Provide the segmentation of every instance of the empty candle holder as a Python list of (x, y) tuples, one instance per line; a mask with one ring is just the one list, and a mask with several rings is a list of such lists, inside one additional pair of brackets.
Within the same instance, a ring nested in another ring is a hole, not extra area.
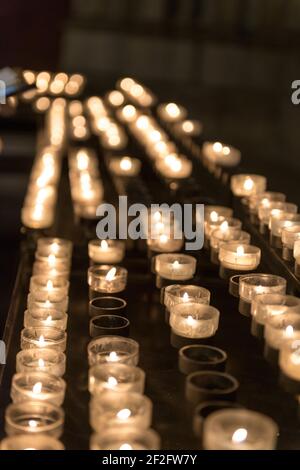
[(99, 315), (101, 316), (93, 317), (90, 321), (89, 330), (91, 338), (92, 337), (106, 336), (110, 335), (117, 336), (122, 336), (129, 337), (130, 323), (127, 318), (116, 315)]
[(234, 242), (230, 242), (220, 246), (219, 252), (220, 272), (220, 277), (227, 280), (228, 279), (239, 272), (250, 272), (256, 270), (260, 262), (261, 258), (261, 252), (260, 248), (252, 245), (242, 244)]
[(143, 430), (130, 426), (119, 426), (106, 429), (101, 431), (101, 433), (93, 434), (91, 438), (90, 445), (90, 450), (119, 450), (123, 451), (127, 450), (159, 450), (161, 444), (159, 435), (151, 429)]
[(234, 402), (216, 400), (214, 401), (210, 401), (204, 402), (198, 405), (195, 409), (193, 419), (193, 429), (194, 433), (197, 437), (202, 438), (204, 423), (208, 416), (217, 411), (225, 409), (239, 409), (243, 407), (239, 404)]
[(157, 276), (156, 283), (157, 288), (161, 288), (173, 283), (169, 281), (185, 281), (193, 278), (196, 270), (197, 259), (189, 255), (173, 254), (160, 254), (155, 257), (155, 271)]
[(39, 310), (41, 309), (45, 309), (49, 311), (52, 310), (58, 310), (64, 312), (68, 311), (68, 304), (69, 300), (67, 296), (62, 300), (58, 301), (46, 299), (47, 300), (41, 300), (31, 293), (30, 293), (27, 298), (27, 307), (29, 311)]
[(5, 430), (9, 437), (10, 436), (18, 434), (37, 435), (41, 434), (51, 436), (55, 438), (60, 438), (63, 432), (64, 418), (64, 413), (63, 409), (48, 402), (34, 401), (26, 401), (24, 402), (11, 404), (6, 408), (5, 415)]
[(240, 298), (239, 305), (239, 312), (244, 315), (249, 316), (251, 312), (251, 303), (255, 295), (260, 294), (285, 294), (286, 291), (287, 281), (282, 277), (270, 274), (250, 274), (241, 278), (239, 284), (239, 294)]
[(99, 297), (99, 293), (104, 294), (111, 294), (123, 292), (125, 290), (127, 282), (127, 277), (128, 273), (126, 269), (121, 267), (114, 267), (107, 265), (98, 265), (88, 268), (88, 282), (90, 289), (90, 298)]
[(269, 316), (276, 315), (293, 311), (300, 311), (300, 299), (294, 296), (279, 294), (256, 294), (253, 299), (251, 305), (251, 317), (252, 315), (251, 331), (252, 335), (262, 340), (264, 336), (264, 326), (266, 321)]
[(279, 351), (288, 340), (295, 340), (300, 339), (300, 314), (296, 312), (290, 312), (276, 315), (274, 316), (270, 316), (266, 319), (264, 333), (265, 341), (264, 356), (274, 367), (278, 366)]
[(123, 426), (132, 426), (141, 429), (147, 429), (151, 426), (152, 418), (152, 402), (148, 397), (134, 392), (128, 392), (122, 393), (109, 391), (105, 391), (95, 398), (94, 396), (90, 403), (90, 424), (95, 432), (99, 432), (108, 427), (117, 426), (120, 428)]
[(294, 395), (300, 395), (300, 339), (292, 339), (285, 342), (281, 348), (279, 354), (280, 380), (281, 386), (288, 392)]
[(92, 395), (98, 396), (105, 391), (108, 390), (119, 392), (133, 392), (143, 394), (145, 386), (145, 374), (143, 370), (137, 367), (119, 363), (106, 363), (108, 364), (100, 363), (90, 368), (89, 373), (89, 390)]
[(194, 404), (197, 404), (204, 401), (216, 400), (235, 401), (236, 393), (239, 387), (239, 382), (232, 376), (223, 372), (211, 371), (202, 371), (198, 372), (194, 372), (186, 377), (185, 394), (187, 399)]
[(69, 283), (67, 280), (58, 277), (54, 278), (50, 278), (46, 276), (38, 275), (33, 275), (30, 280), (30, 292), (34, 298), (39, 301), (45, 302), (47, 299), (51, 302), (62, 302), (67, 298), (69, 289)]
[(189, 338), (194, 340), (197, 339), (205, 339), (214, 336), (218, 328), (220, 312), (215, 308), (209, 305), (199, 304), (197, 303), (188, 302), (184, 303), (176, 304), (171, 307), (170, 314), (170, 325), (174, 333), (180, 337)]
[(44, 372), (60, 377), (64, 375), (66, 368), (66, 357), (64, 353), (54, 349), (40, 348), (35, 348), (31, 349), (25, 349), (19, 352), (16, 357), (16, 371), (19, 373)]
[(58, 351), (64, 352), (66, 348), (66, 340), (67, 336), (65, 332), (56, 328), (50, 327), (30, 327), (22, 330), (21, 335), (21, 349), (42, 348), (47, 348), (54, 349)]
[(203, 447), (207, 450), (272, 450), (276, 448), (278, 428), (275, 422), (267, 416), (250, 410), (242, 409), (224, 409), (211, 414), (205, 421), (203, 431)]
[(20, 434), (4, 438), (1, 442), (0, 446), (0, 450), (10, 451), (21, 450), (32, 450), (61, 451), (65, 449), (63, 444), (58, 440), (50, 436), (43, 435)]
[(17, 403), (25, 401), (45, 401), (53, 404), (59, 406), (63, 403), (65, 395), (66, 385), (65, 381), (61, 378), (44, 372), (22, 372), (14, 375), (12, 379), (11, 394), (11, 398), (14, 403)]
[(90, 366), (101, 363), (118, 363), (136, 366), (139, 360), (139, 344), (133, 339), (115, 336), (109, 336), (107, 337), (102, 337), (92, 340), (88, 345), (88, 358)]
[(186, 346), (180, 349), (178, 357), (179, 361), (179, 369), (182, 373), (186, 374), (190, 374), (197, 371), (208, 370), (215, 370), (223, 372), (226, 366), (227, 356), (226, 352), (218, 348), (212, 346), (206, 345), (196, 345), (192, 345)]
[(68, 317), (67, 314), (62, 311), (53, 309), (48, 311), (45, 307), (40, 309), (37, 308), (30, 311), (26, 310), (24, 314), (24, 328), (37, 327), (54, 327), (61, 330), (65, 331), (67, 326)]
[(91, 317), (103, 315), (107, 315), (111, 314), (116, 315), (126, 316), (127, 303), (125, 300), (115, 297), (105, 296), (107, 297), (97, 297), (93, 299), (89, 302), (89, 314)]
[(106, 264), (104, 265), (112, 264), (116, 264), (121, 263), (125, 255), (125, 244), (123, 241), (115, 240), (101, 240), (97, 239), (89, 242), (88, 246), (88, 250), (90, 261), (94, 264)]
[(234, 275), (230, 277), (229, 284), (229, 293), (234, 297), (239, 298), (239, 285), (240, 279), (246, 275), (237, 274), (239, 275)]
[(42, 237), (38, 239), (37, 243), (37, 247), (36, 254), (42, 257), (47, 257), (52, 254), (58, 257), (58, 259), (63, 258), (72, 258), (72, 250), (73, 246), (71, 241), (65, 239), (59, 238)]
[(266, 189), (267, 184), (267, 180), (264, 176), (253, 174), (240, 174), (231, 176), (231, 189), (234, 195), (238, 197), (249, 197), (255, 194), (263, 193)]
[(288, 261), (292, 261), (294, 256), (294, 246), (296, 241), (300, 239), (300, 224), (296, 225), (293, 225), (289, 227), (286, 227), (282, 229), (281, 237), (282, 245), (282, 258)]

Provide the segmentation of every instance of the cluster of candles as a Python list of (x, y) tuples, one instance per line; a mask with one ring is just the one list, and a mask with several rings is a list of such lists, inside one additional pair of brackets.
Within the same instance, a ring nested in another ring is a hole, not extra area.
[(89, 243), (89, 256), (91, 265), (88, 271), (88, 281), (90, 292), (90, 334), (93, 338), (88, 346), (89, 376), (89, 388), (92, 398), (90, 402), (90, 424), (94, 432), (91, 438), (90, 445), (91, 450), (141, 450), (160, 449), (160, 439), (157, 433), (150, 429), (152, 418), (152, 401), (144, 395), (145, 381), (145, 372), (137, 366), (139, 361), (139, 344), (129, 337), (130, 322), (126, 316), (126, 301), (114, 295), (121, 296), (126, 288), (127, 280), (127, 270), (114, 263), (121, 263), (125, 254), (125, 246), (123, 242), (114, 240), (94, 240)]
[(96, 213), (96, 209), (102, 201), (104, 192), (101, 177), (99, 170), (97, 157), (95, 151), (90, 148), (81, 147), (72, 149), (69, 152), (69, 176), (71, 189), (71, 193), (74, 207), (74, 211), (78, 216), (88, 218), (95, 218)]
[(99, 136), (102, 147), (109, 150), (121, 150), (125, 148), (127, 144), (127, 137), (122, 127), (110, 116), (107, 108), (104, 102), (101, 98), (97, 97), (90, 97), (86, 102), (87, 111), (91, 121), (91, 126), (94, 133)]
[(153, 94), (149, 89), (132, 78), (126, 77), (120, 80), (119, 80), (117, 84), (117, 88), (124, 94), (129, 101), (134, 103), (136, 106), (148, 108), (154, 105), (156, 101), (156, 99)]
[(21, 333), (21, 349), (16, 358), (16, 374), (12, 377), (11, 392), (12, 403), (7, 408), (5, 414), (5, 430), (9, 437), (4, 440), (1, 445), (2, 449), (62, 450), (64, 446), (57, 440), (62, 436), (64, 421), (64, 413), (61, 407), (65, 398), (66, 384), (62, 377), (65, 373), (66, 365), (66, 337), (69, 281), (69, 277), (72, 253), (72, 243), (67, 240), (56, 238), (39, 238), (35, 255), (36, 260), (34, 265), (33, 274), (30, 280), (27, 308), (24, 315), (24, 328)]
[(31, 70), (23, 70), (23, 77), (25, 81), (28, 85), (35, 85), (34, 93), (31, 92), (29, 96), (33, 98), (40, 95), (61, 96), (74, 97), (82, 93), (85, 85), (85, 79), (83, 75), (79, 74), (69, 74), (62, 72), (54, 74), (47, 71), (36, 72)]

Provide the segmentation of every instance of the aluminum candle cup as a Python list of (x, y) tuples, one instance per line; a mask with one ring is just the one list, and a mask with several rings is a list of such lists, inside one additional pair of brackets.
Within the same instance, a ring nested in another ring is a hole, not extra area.
[(276, 448), (278, 428), (275, 422), (267, 416), (253, 411), (242, 409), (225, 409), (213, 413), (205, 420), (203, 432), (203, 445), (205, 450), (272, 450)]
[(21, 351), (17, 354), (16, 361), (16, 371), (19, 373), (44, 372), (60, 377), (64, 375), (66, 368), (66, 358), (65, 354), (61, 352), (54, 349), (40, 348), (34, 349), (25, 349)]
[(37, 310), (44, 309), (49, 311), (52, 310), (58, 310), (64, 312), (68, 311), (68, 304), (69, 300), (67, 296), (63, 299), (58, 301), (55, 301), (55, 299), (50, 300), (48, 299), (44, 300), (40, 300), (40, 298), (35, 297), (35, 295), (30, 293), (27, 298), (27, 306), (29, 311), (31, 312), (35, 310)]
[(56, 451), (60, 451), (65, 449), (63, 444), (59, 441), (50, 436), (44, 435), (39, 435), (39, 436), (28, 434), (21, 434), (9, 437), (2, 440), (0, 446), (0, 450), (12, 451), (17, 450), (43, 450), (50, 451), (54, 450)]
[(42, 257), (47, 257), (52, 254), (56, 256), (60, 259), (64, 257), (71, 258), (72, 254), (72, 243), (71, 241), (59, 238), (52, 238), (44, 237), (38, 239), (37, 245), (37, 249), (36, 254)]
[(261, 252), (260, 248), (252, 245), (242, 244), (234, 242), (230, 242), (220, 246), (219, 250), (220, 272), (220, 276), (224, 279), (228, 279), (233, 274), (237, 272), (250, 271), (254, 271), (258, 266), (260, 262), (261, 258)]
[[(126, 269), (121, 267), (114, 267), (107, 265), (96, 265), (98, 266), (93, 266), (88, 269), (88, 282), (91, 291), (98, 292), (108, 294), (118, 293), (124, 291), (126, 287), (127, 281), (127, 277), (128, 273)], [(97, 296), (93, 294), (93, 298)]]
[(209, 305), (211, 296), (210, 291), (202, 287), (194, 285), (181, 285), (175, 284), (165, 287), (162, 291), (162, 302), (168, 311), (174, 305), (178, 303), (184, 303), (188, 302), (204, 304)]
[(22, 330), (21, 335), (21, 349), (42, 348), (47, 348), (54, 349), (58, 351), (64, 352), (66, 348), (66, 340), (67, 336), (65, 332), (56, 328), (50, 327), (30, 327)]
[(115, 297), (111, 297), (107, 296), (108, 297), (97, 297), (93, 299), (89, 302), (89, 313), (91, 317), (103, 315), (111, 315), (109, 314), (115, 315), (126, 316), (127, 304), (125, 300)]
[(143, 370), (137, 367), (119, 363), (109, 363), (105, 364), (101, 363), (90, 368), (89, 373), (89, 390), (92, 395), (97, 396), (101, 395), (104, 391), (109, 390), (117, 392), (133, 392), (143, 394), (145, 385), (145, 374)]
[(214, 371), (202, 371), (198, 372), (194, 372), (186, 377), (185, 393), (187, 400), (196, 405), (201, 402), (211, 400), (225, 400), (234, 401), (236, 396), (237, 389), (239, 388), (239, 382), (232, 376), (225, 373)]
[(234, 195), (240, 197), (248, 197), (260, 193), (265, 192), (267, 184), (267, 180), (264, 176), (252, 174), (240, 174), (232, 176), (231, 181), (231, 189)]
[(264, 332), (265, 342), (265, 348), (264, 353), (265, 357), (272, 365), (277, 366), (278, 362), (279, 351), (288, 340), (295, 340), (300, 339), (300, 314), (296, 312), (290, 312), (268, 317), (266, 320)]
[(280, 382), (286, 391), (295, 395), (299, 395), (300, 391), (300, 339), (294, 340), (287, 340), (283, 345), (280, 350), (279, 355), (279, 364), (281, 373)]
[(282, 255), (283, 259), (289, 261), (293, 260), (293, 254), (295, 242), (300, 239), (300, 224), (298, 225), (291, 225), (293, 226), (283, 228), (281, 234), (282, 247), (283, 247)]
[(17, 403), (25, 401), (44, 401), (59, 406), (63, 403), (65, 395), (66, 385), (65, 381), (61, 378), (44, 372), (33, 372), (27, 373), (18, 373), (13, 376), (11, 390), (11, 398), (14, 403)]
[(224, 144), (220, 142), (204, 142), (202, 149), (203, 155), (206, 159), (214, 163), (223, 167), (234, 167), (239, 165), (241, 158), (241, 154), (239, 150), (231, 146)]
[(137, 393), (129, 392), (122, 393), (109, 391), (105, 391), (96, 397), (98, 398), (93, 397), (90, 403), (90, 424), (94, 431), (100, 433), (107, 427), (118, 426), (132, 426), (141, 429), (147, 429), (151, 426), (152, 418), (152, 403), (150, 399), (143, 395)]
[(271, 316), (289, 312), (294, 311), (300, 311), (300, 299), (294, 296), (279, 294), (256, 294), (253, 299), (251, 305), (251, 310), (252, 320), (251, 331), (253, 335), (261, 339), (264, 337), (264, 325), (267, 319)]
[(123, 451), (128, 450), (160, 450), (160, 438), (158, 434), (151, 429), (143, 430), (130, 426), (118, 426), (103, 430), (97, 434), (92, 435), (90, 445), (90, 450), (119, 450)]
[(88, 346), (88, 355), (89, 365), (91, 366), (102, 363), (106, 364), (109, 363), (118, 363), (136, 366), (139, 360), (139, 344), (132, 339), (114, 336), (97, 338), (91, 341)]
[(113, 240), (97, 240), (99, 239), (90, 241), (88, 247), (89, 257), (91, 261), (95, 264), (116, 264), (121, 263), (125, 255), (125, 245), (123, 241)]
[(123, 157), (111, 157), (108, 164), (110, 172), (117, 176), (126, 177), (135, 177), (140, 173), (141, 169), (141, 162), (139, 159), (126, 156)]
[(16, 403), (8, 405), (5, 412), (5, 430), (9, 437), (10, 436), (21, 434), (32, 435), (36, 436), (42, 434), (56, 438), (60, 438), (63, 432), (64, 417), (64, 413), (63, 409), (47, 402), (35, 401), (25, 401), (27, 402)]
[(160, 254), (155, 257), (155, 271), (157, 275), (164, 279), (171, 280), (183, 281), (187, 280), (192, 279), (195, 273), (196, 269), (197, 259), (191, 256), (174, 253), (175, 254)]
[(300, 221), (300, 214), (297, 214), (284, 212), (280, 214), (274, 214), (274, 210), (271, 214), (269, 223), (270, 233), (270, 239), (272, 246), (277, 247), (282, 247), (281, 237), (282, 235), (282, 230), (285, 228), (294, 226), (299, 225)]
[(206, 370), (213, 370), (224, 371), (225, 369), (227, 358), (227, 354), (221, 349), (206, 345), (190, 345), (184, 347), (180, 349), (179, 354), (179, 370), (185, 374), (189, 374), (197, 371)]
[(93, 317), (90, 321), (89, 329), (91, 338), (110, 335), (117, 336), (129, 337), (130, 323), (127, 318), (116, 315), (99, 315), (101, 316)]
[(48, 310), (44, 308), (40, 309), (37, 308), (30, 311), (26, 310), (24, 314), (24, 328), (35, 327), (54, 327), (60, 329), (64, 331), (66, 330), (68, 317), (67, 314), (59, 310)]
[(240, 295), (239, 309), (240, 313), (246, 315), (250, 315), (251, 311), (251, 303), (255, 295), (260, 294), (285, 294), (286, 290), (287, 283), (285, 279), (279, 276), (268, 274), (250, 274), (244, 276), (240, 279), (239, 286), (239, 297)]
[(172, 305), (170, 312), (170, 326), (175, 334), (182, 337), (194, 339), (201, 339), (210, 337), (214, 335), (218, 329), (220, 312), (212, 306), (189, 302)]

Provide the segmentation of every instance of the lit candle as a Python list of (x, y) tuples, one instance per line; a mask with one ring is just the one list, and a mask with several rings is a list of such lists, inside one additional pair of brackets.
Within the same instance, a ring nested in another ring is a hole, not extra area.
[(62, 311), (53, 309), (48, 310), (44, 308), (39, 309), (37, 308), (30, 311), (26, 310), (24, 314), (24, 328), (35, 327), (54, 327), (62, 330), (66, 330), (67, 325), (68, 317), (66, 313)]
[(33, 275), (30, 280), (30, 292), (36, 300), (40, 301), (40, 302), (48, 300), (51, 302), (61, 302), (67, 298), (68, 294), (69, 286), (69, 282), (64, 279), (59, 277), (50, 279), (46, 276)]
[(141, 167), (141, 160), (127, 156), (122, 157), (111, 157), (109, 160), (109, 168), (111, 172), (115, 175), (120, 176), (135, 177), (140, 173)]
[(33, 348), (31, 349), (25, 349), (21, 351), (17, 354), (16, 361), (16, 370), (18, 373), (25, 372), (46, 372), (53, 375), (60, 377), (64, 375), (66, 367), (66, 357), (64, 353), (54, 349), (40, 348)]
[(162, 159), (156, 160), (155, 164), (156, 168), (165, 178), (176, 179), (182, 179), (187, 178), (191, 175), (193, 167), (192, 162), (184, 156), (180, 155), (174, 153), (166, 156)]
[[(226, 220), (228, 221), (229, 218), (232, 218), (233, 210), (230, 208), (222, 206), (216, 206), (208, 205), (204, 207), (205, 215), (205, 223), (204, 221), (205, 235), (206, 239), (210, 238), (212, 232), (216, 229)], [(239, 226), (241, 229), (241, 221)], [(234, 219), (237, 220), (239, 219)]]
[(51, 238), (43, 237), (38, 239), (36, 253), (41, 257), (47, 257), (52, 254), (56, 256), (59, 260), (62, 258), (70, 258), (72, 254), (72, 243), (71, 241), (59, 238)]
[(66, 333), (63, 331), (56, 328), (50, 327), (30, 327), (22, 330), (21, 335), (21, 349), (42, 348), (47, 348), (54, 349), (59, 351), (64, 352), (66, 348)]
[(184, 302), (171, 306), (170, 311), (170, 325), (174, 333), (182, 337), (197, 339), (212, 337), (216, 332), (218, 328), (220, 312), (212, 306), (189, 302)]
[(186, 109), (181, 106), (180, 106), (175, 103), (164, 103), (159, 105), (157, 110), (158, 114), (163, 121), (174, 123), (172, 122), (177, 122), (184, 119), (186, 117), (187, 113)]
[(280, 350), (279, 357), (279, 365), (282, 373), (286, 376), (294, 381), (298, 382), (298, 392), (299, 394), (300, 372), (300, 339), (292, 339), (286, 341)]
[(267, 416), (253, 411), (241, 409), (224, 409), (210, 414), (204, 422), (203, 437), (203, 445), (206, 450), (271, 450), (276, 448), (278, 428), (275, 422)]
[(281, 294), (263, 294), (259, 293), (253, 296), (251, 307), (251, 313), (256, 322), (260, 324), (260, 325), (264, 325), (267, 319), (272, 316), (295, 311), (300, 311), (300, 299), (294, 296)]
[(63, 403), (65, 395), (66, 385), (65, 381), (61, 378), (44, 372), (32, 372), (28, 373), (18, 373), (14, 375), (12, 381), (11, 394), (12, 402), (17, 403), (24, 401), (46, 401), (55, 405), (59, 406)]
[(229, 242), (234, 242), (238, 243), (242, 245), (246, 245), (250, 244), (250, 234), (235, 227), (230, 227), (230, 219), (222, 222), (218, 229), (213, 231), (210, 237), (210, 244), (211, 248), (217, 252), (219, 251), (220, 246)]
[(284, 228), (291, 227), (297, 225), (299, 225), (300, 221), (300, 214), (291, 213), (285, 212), (280, 213), (276, 213), (272, 210), (269, 222), (269, 226), (271, 233), (272, 236), (281, 238), (282, 231)]
[(160, 438), (158, 434), (151, 429), (143, 430), (139, 428), (134, 428), (131, 426), (127, 426), (123, 425), (122, 427), (119, 426), (106, 429), (99, 433), (93, 435), (91, 439), (90, 450), (156, 450), (160, 449)]
[(117, 363), (130, 365), (133, 366), (137, 366), (139, 358), (139, 344), (135, 341), (129, 338), (125, 338), (116, 336), (111, 336), (105, 337), (96, 338), (89, 343), (88, 348), (88, 357), (90, 366), (97, 364)]
[(174, 305), (178, 303), (197, 303), (209, 305), (210, 301), (211, 296), (210, 291), (202, 287), (193, 285), (178, 285), (174, 284), (166, 287), (163, 291), (163, 300), (165, 307), (169, 310)]
[(240, 174), (232, 176), (231, 181), (231, 188), (234, 195), (240, 197), (248, 197), (254, 194), (263, 193), (266, 189), (267, 181), (265, 177), (260, 175), (250, 174)]
[(92, 291), (103, 293), (118, 293), (124, 291), (126, 287), (127, 281), (127, 270), (124, 268), (106, 265), (97, 265), (89, 268), (88, 273), (88, 283)]
[(296, 204), (283, 202), (279, 201), (274, 201), (267, 199), (263, 198), (261, 202), (258, 205), (258, 216), (262, 225), (269, 225), (271, 215), (278, 216), (284, 212), (296, 213), (298, 208)]
[(117, 392), (133, 392), (143, 394), (145, 385), (145, 374), (143, 370), (137, 367), (119, 363), (109, 363), (105, 364), (101, 363), (90, 368), (89, 373), (89, 390), (92, 395), (97, 397), (107, 390), (111, 390)]
[(231, 146), (223, 144), (220, 142), (204, 142), (202, 151), (204, 158), (212, 162), (224, 167), (233, 167), (239, 165), (241, 158), (241, 154), (239, 150)]
[(68, 308), (68, 297), (64, 298), (60, 301), (51, 300), (51, 301), (48, 299), (44, 300), (40, 300), (30, 293), (28, 296), (27, 301), (27, 305), (28, 309), (31, 313), (35, 313), (35, 311), (40, 311), (40, 315), (42, 310), (47, 311), (48, 314), (51, 315), (50, 311), (55, 311), (66, 312)]
[(155, 270), (157, 274), (161, 277), (165, 279), (172, 280), (185, 280), (192, 279), (195, 273), (197, 261), (194, 257), (188, 255), (174, 254), (160, 254), (155, 257)]
[(141, 429), (146, 429), (150, 427), (152, 419), (152, 402), (146, 396), (132, 392), (117, 393), (113, 393), (110, 391), (103, 391), (97, 398), (93, 398), (90, 403), (90, 424), (95, 432), (101, 432), (104, 428), (114, 426), (120, 426), (129, 425)]
[(230, 242), (221, 245), (219, 249), (219, 259), (221, 266), (230, 270), (239, 271), (250, 271), (255, 270), (258, 266), (260, 262), (261, 256), (261, 251), (258, 247), (250, 245), (237, 243), (238, 242)]
[(268, 206), (269, 203), (274, 202), (285, 202), (286, 198), (286, 195), (282, 193), (278, 192), (262, 192), (264, 193), (255, 194), (251, 196), (247, 199), (247, 201), (249, 208), (252, 213), (257, 214), (259, 205), (265, 206), (264, 205)]
[(125, 245), (123, 241), (115, 240), (91, 240), (88, 245), (89, 257), (93, 263), (97, 264), (115, 264), (120, 263), (123, 259), (125, 255)]
[(283, 278), (279, 276), (268, 274), (250, 274), (241, 277), (239, 284), (239, 292), (240, 298), (246, 302), (251, 303), (256, 294), (280, 294), (284, 295), (286, 292), (287, 281)]
[(280, 350), (284, 345), (287, 340), (293, 340), (300, 339), (300, 316), (298, 312), (290, 312), (277, 315), (270, 316), (266, 318), (264, 332), (265, 340), (267, 345), (274, 350)]

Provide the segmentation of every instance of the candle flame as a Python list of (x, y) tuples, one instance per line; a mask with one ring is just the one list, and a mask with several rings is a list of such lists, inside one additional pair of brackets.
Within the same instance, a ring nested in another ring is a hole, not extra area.
[(249, 177), (245, 179), (244, 184), (244, 188), (246, 191), (250, 191), (252, 190), (254, 186), (254, 182), (252, 178)]
[(52, 253), (57, 254), (59, 250), (59, 244), (56, 242), (55, 242), (51, 244), (51, 252), (54, 252)]
[(118, 384), (118, 382), (116, 378), (111, 376), (111, 377), (108, 378), (107, 383), (107, 384), (109, 388), (113, 388), (117, 386)]
[(226, 146), (224, 146), (222, 150), (224, 155), (226, 155), (226, 156), (230, 154), (230, 147)]
[(294, 329), (292, 325), (288, 325), (286, 328), (285, 333), (287, 337), (292, 337), (294, 333)]
[(33, 386), (32, 391), (35, 394), (40, 394), (42, 390), (42, 383), (40, 382), (38, 382)]
[(237, 249), (237, 256), (243, 256), (245, 253), (244, 247), (241, 245), (242, 246), (238, 246)]
[(52, 319), (53, 319), (51, 315), (49, 315), (45, 321), (46, 324), (50, 325), (52, 321)]
[(54, 287), (53, 285), (53, 281), (52, 280), (48, 280), (47, 283), (47, 287), (46, 285), (47, 291), (52, 291)]
[(160, 234), (160, 243), (165, 244), (168, 242), (168, 236), (166, 234), (162, 234), (161, 236)]
[(224, 221), (220, 226), (220, 228), (222, 232), (226, 232), (228, 230), (229, 226), (228, 222), (226, 221)]
[(210, 214), (210, 218), (212, 222), (217, 222), (219, 217), (218, 213), (216, 211), (212, 211)]
[(223, 145), (219, 142), (215, 142), (213, 145), (213, 151), (217, 153), (221, 152), (223, 147)]
[(49, 309), (51, 307), (51, 303), (48, 298), (45, 302), (45, 307)]
[(193, 326), (195, 323), (196, 322), (194, 318), (190, 315), (189, 314), (186, 320), (186, 322), (189, 326)]
[(106, 250), (109, 248), (108, 242), (106, 240), (102, 240), (100, 244), (101, 249), (105, 251)]
[(112, 351), (106, 358), (107, 362), (116, 362), (120, 359), (119, 358), (118, 354), (114, 351)]
[(39, 368), (43, 368), (45, 367), (45, 363), (43, 359), (41, 358), (39, 358), (38, 361), (38, 366)]
[(45, 345), (45, 339), (43, 335), (40, 335), (38, 342), (39, 347), (41, 347)]
[(124, 171), (129, 171), (132, 167), (132, 162), (130, 158), (128, 157), (123, 157), (120, 162), (120, 168)]
[(237, 444), (240, 443), (244, 442), (247, 438), (248, 434), (248, 431), (244, 428), (239, 428), (233, 433), (232, 438), (232, 442), (237, 443)]
[(161, 220), (162, 216), (160, 212), (158, 211), (157, 211), (153, 214), (153, 218), (155, 222), (159, 222)]
[(114, 266), (113, 268), (110, 269), (106, 275), (106, 281), (113, 281), (115, 278), (117, 270)]
[(125, 443), (121, 445), (119, 449), (120, 450), (133, 450), (132, 446), (130, 444), (126, 443)]
[(174, 269), (178, 269), (180, 266), (180, 264), (178, 260), (175, 260), (172, 265), (173, 270)]
[(125, 408), (121, 410), (117, 413), (117, 416), (120, 420), (124, 421), (128, 419), (131, 415), (131, 410), (127, 409), (129, 408)]
[(185, 292), (182, 298), (183, 300), (183, 302), (188, 302), (189, 300), (189, 296), (187, 292)]
[(28, 423), (30, 428), (36, 428), (38, 426), (38, 422), (35, 420), (29, 420), (29, 421)]
[(48, 257), (48, 264), (51, 266), (49, 267), (54, 267), (56, 262), (56, 258), (55, 254), (50, 254)]

